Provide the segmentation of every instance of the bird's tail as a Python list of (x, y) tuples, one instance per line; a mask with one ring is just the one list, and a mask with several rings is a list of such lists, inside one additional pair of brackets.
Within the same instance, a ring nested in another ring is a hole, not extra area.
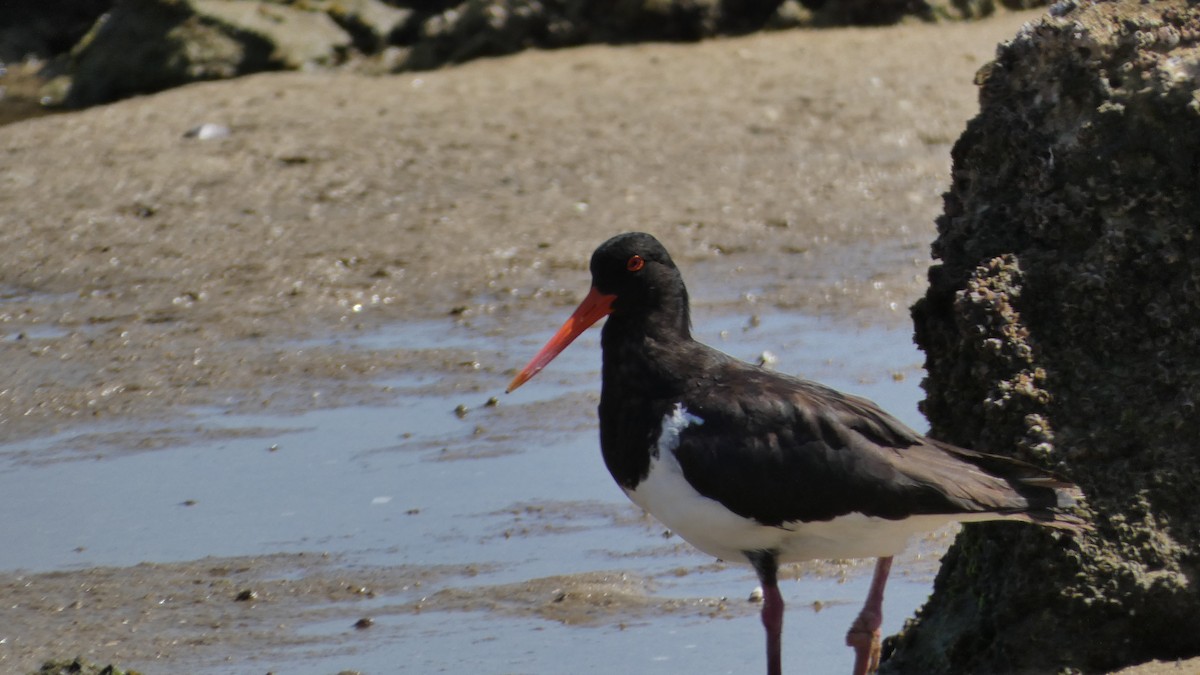
[(1025, 503), (997, 510), (1005, 514), (1007, 519), (1021, 520), (1072, 532), (1080, 532), (1091, 528), (1090, 523), (1080, 515), (1084, 495), (1079, 486), (1043, 468), (1009, 457), (960, 448), (943, 442), (933, 441), (941, 449), (982, 469), (996, 478), (1006, 482), (1018, 500)]
[[(1054, 476), (1046, 474), (1018, 479), (1019, 484), (1026, 489), (1020, 490), (1030, 501), (1033, 508), (1024, 512), (1030, 522), (1067, 531), (1080, 532), (1091, 529), (1091, 524), (1079, 515), (1079, 508), (1084, 498), (1082, 491), (1078, 486)], [(1036, 497), (1028, 493), (1035, 491), (1040, 494)]]

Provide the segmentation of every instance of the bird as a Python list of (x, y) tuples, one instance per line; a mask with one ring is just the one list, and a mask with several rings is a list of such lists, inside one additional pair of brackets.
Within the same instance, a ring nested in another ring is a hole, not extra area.
[(664, 246), (650, 233), (630, 232), (607, 239), (590, 259), (591, 287), (577, 309), (507, 386), (510, 393), (536, 375), (585, 330), (607, 316), (601, 333), (602, 377), (598, 414), (601, 452), (607, 469), (628, 498), (698, 550), (725, 561), (751, 565), (763, 590), (761, 618), (766, 635), (767, 675), (780, 675), (784, 605), (777, 579), (780, 564), (822, 559), (877, 558), (865, 604), (846, 635), (846, 644), (855, 650), (854, 675), (874, 672), (879, 666), (883, 594), (893, 559), (912, 537), (953, 522), (1005, 520), (1035, 523), (1071, 533), (1087, 528), (1086, 522), (1072, 510), (1083, 495), (1077, 485), (1037, 467), (1008, 457), (957, 447), (914, 431), (870, 401), (820, 384), (741, 361), (692, 338), (688, 293), (681, 273)]

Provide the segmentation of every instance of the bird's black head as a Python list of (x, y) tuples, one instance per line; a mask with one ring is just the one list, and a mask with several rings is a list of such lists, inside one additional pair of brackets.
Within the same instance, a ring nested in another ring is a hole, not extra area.
[(616, 317), (629, 314), (648, 315), (682, 315), (683, 325), (687, 327), (688, 298), (681, 274), (665, 248), (654, 236), (644, 233), (634, 232), (614, 236), (594, 251), (590, 265), (593, 287), (601, 293), (616, 296), (612, 304), (612, 314)]
[(514, 378), (507, 389), (511, 392), (535, 375), (587, 328), (606, 316), (610, 318), (603, 331), (602, 345), (619, 342), (628, 344), (647, 338), (668, 341), (690, 338), (690, 324), (687, 292), (679, 272), (666, 250), (652, 235), (641, 233), (627, 233), (609, 239), (596, 250), (591, 258), (592, 287), (577, 309), (550, 340)]

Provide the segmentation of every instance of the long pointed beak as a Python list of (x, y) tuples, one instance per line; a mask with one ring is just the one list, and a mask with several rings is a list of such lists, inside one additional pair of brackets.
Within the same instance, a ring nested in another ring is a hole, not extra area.
[(546, 344), (514, 378), (506, 389), (506, 393), (510, 393), (537, 374), (583, 332), (602, 318), (611, 313), (616, 295), (604, 294), (592, 287), (588, 294), (574, 312)]

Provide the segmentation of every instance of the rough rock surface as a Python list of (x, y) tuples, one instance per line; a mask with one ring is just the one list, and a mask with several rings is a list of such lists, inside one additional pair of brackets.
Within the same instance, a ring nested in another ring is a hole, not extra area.
[(70, 85), (62, 87), (66, 106), (83, 107), (135, 95), (154, 92), (195, 81), (226, 78), (265, 70), (305, 68), (307, 64), (330, 64), (351, 45), (351, 37), (326, 14), (280, 5), (232, 0), (124, 0), (116, 5), (71, 52)]
[(113, 665), (103, 666), (78, 658), (68, 660), (54, 661), (46, 661), (33, 675), (140, 675), (135, 671), (129, 671), (123, 670)]
[(1194, 496), (1200, 492), (1200, 354), (1200, 245), (1196, 214), (1200, 212), (1200, 9), (1191, 2), (1063, 2), (999, 49), (996, 60), (979, 72), (981, 109), (953, 150), (953, 186), (945, 198), (927, 296), (914, 307), (918, 341), (928, 354), (925, 410), (936, 436), (982, 450), (1005, 452), (1064, 471), (1084, 488), (1096, 530), (1078, 541), (1032, 528), (1000, 524), (967, 528), (946, 558), (931, 600), (894, 644), (886, 671), (907, 673), (1098, 672), (1151, 658), (1172, 659), (1200, 654), (1200, 507)]
[(20, 61), (28, 56), (47, 57), (68, 51), (89, 29), (100, 16), (111, 7), (113, 0), (5, 0), (0, 7), (0, 63)]
[(510, 54), (530, 48), (554, 48), (592, 43), (626, 43), (651, 40), (688, 41), (721, 35), (736, 35), (768, 28), (892, 24), (913, 17), (926, 21), (976, 19), (993, 14), (1000, 6), (1017, 9), (1044, 4), (1045, 0), (827, 0), (681, 0), (602, 2), (575, 0), (173, 0), (88, 0), (74, 5), (57, 0), (40, 4), (27, 0), (14, 0), (12, 7), (0, 11), (0, 63), (17, 61), (28, 56), (49, 60), (41, 71), (48, 82), (39, 96), (50, 104), (84, 107), (203, 80), (227, 78), (266, 70), (347, 67), (370, 73), (425, 70), (482, 57)]

